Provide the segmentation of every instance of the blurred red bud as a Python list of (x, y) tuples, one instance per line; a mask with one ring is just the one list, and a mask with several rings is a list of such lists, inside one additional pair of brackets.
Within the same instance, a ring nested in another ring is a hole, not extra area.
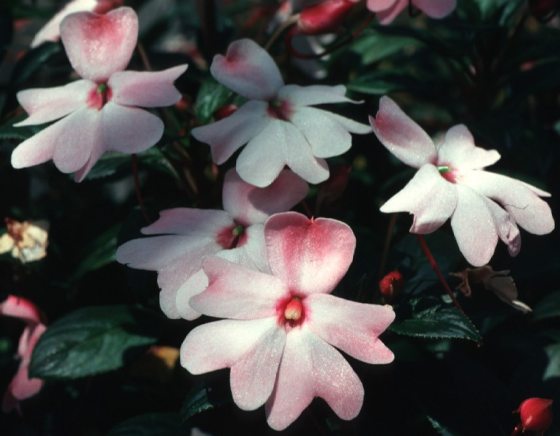
[(323, 34), (334, 31), (339, 27), (346, 15), (355, 4), (353, 0), (326, 0), (316, 5), (309, 7), (301, 11), (298, 21), (298, 28), (300, 32), (309, 35)]
[(551, 425), (553, 417), (550, 407), (553, 403), (552, 399), (540, 398), (535, 397), (524, 400), (519, 407), (519, 411), (522, 427), (524, 431), (545, 432)]
[(220, 120), (229, 116), (233, 114), (238, 108), (236, 105), (232, 104), (228, 104), (217, 109), (214, 113), (214, 117), (216, 120)]
[(397, 270), (390, 272), (383, 277), (379, 282), (379, 288), (380, 292), (385, 299), (390, 300), (397, 296), (401, 290), (404, 284), (404, 279), (401, 273)]

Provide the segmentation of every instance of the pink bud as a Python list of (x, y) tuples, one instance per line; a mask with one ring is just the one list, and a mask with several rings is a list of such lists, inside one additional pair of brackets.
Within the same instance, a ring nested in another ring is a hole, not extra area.
[(521, 423), (524, 431), (544, 432), (550, 427), (553, 417), (550, 407), (553, 402), (551, 399), (539, 398), (535, 397), (524, 400), (521, 404), (519, 408)]
[(379, 288), (380, 292), (384, 298), (388, 300), (392, 300), (401, 290), (404, 284), (404, 279), (401, 273), (397, 270), (388, 273), (380, 280), (379, 284)]
[(346, 15), (355, 4), (352, 0), (326, 0), (316, 5), (306, 8), (300, 14), (298, 21), (298, 27), (301, 33), (309, 35), (321, 34), (335, 31), (340, 25)]

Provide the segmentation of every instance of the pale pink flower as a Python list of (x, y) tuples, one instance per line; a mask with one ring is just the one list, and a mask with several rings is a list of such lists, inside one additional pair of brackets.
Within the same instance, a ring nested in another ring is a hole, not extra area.
[(217, 257), (207, 258), (202, 266), (211, 283), (205, 291), (191, 299), (191, 306), (205, 315), (227, 319), (201, 325), (190, 332), (181, 346), (181, 364), (194, 375), (231, 367), (230, 382), (234, 401), (243, 410), (253, 410), (266, 403), (267, 420), (272, 429), (281, 430), (289, 426), (316, 397), (323, 398), (340, 418), (348, 420), (357, 416), (362, 406), (364, 391), (360, 380), (346, 360), (334, 347), (364, 362), (375, 364), (390, 363), (394, 358), (393, 354), (378, 338), (395, 317), (392, 307), (353, 302), (329, 295), (346, 272), (352, 260), (355, 247), (355, 237), (351, 229), (342, 222), (327, 218), (310, 219), (298, 213), (286, 212), (269, 217), (265, 225), (265, 237), (270, 273), (258, 272)]
[(443, 18), (451, 13), (456, 7), (456, 0), (367, 0), (367, 5), (368, 9), (375, 13), (378, 19), (381, 24), (389, 24), (404, 10), (408, 7), (410, 3), (431, 18)]
[(7, 299), (0, 305), (0, 315), (14, 317), (20, 319), (26, 323), (26, 325), (22, 333), (19, 341), (17, 354), (20, 359), (20, 364), (18, 370), (13, 378), (4, 394), (2, 410), (7, 413), (14, 409), (19, 410), (19, 402), (33, 396), (39, 392), (44, 384), (43, 380), (35, 378), (29, 378), (28, 370), (33, 350), (40, 337), (46, 331), (46, 326), (42, 323), (39, 311), (35, 305), (26, 299), (12, 295), (9, 295)]
[(53, 42), (57, 42), (60, 38), (60, 25), (64, 18), (72, 13), (85, 11), (99, 13), (105, 13), (114, 8), (122, 5), (123, 0), (72, 0), (65, 5), (61, 10), (38, 31), (30, 45), (33, 48), (38, 46), (43, 43), (48, 41)]
[(157, 236), (132, 240), (122, 245), (117, 251), (117, 260), (134, 268), (158, 271), (158, 284), (161, 289), (160, 304), (163, 312), (171, 318), (195, 319), (200, 314), (191, 308), (188, 302), (194, 294), (202, 292), (207, 285), (207, 277), (201, 269), (203, 257), (210, 255), (219, 255), (234, 262), (252, 266), (258, 269), (267, 269), (264, 251), (264, 240), (263, 223), (273, 213), (288, 210), (307, 196), (308, 186), (304, 181), (288, 170), (283, 171), (272, 185), (264, 189), (259, 189), (242, 181), (233, 169), (226, 174), (223, 189), (223, 205), (225, 210), (207, 210), (187, 208), (179, 208), (162, 211), (158, 220), (149, 226), (142, 229), (142, 233)]
[(138, 26), (137, 14), (130, 8), (124, 7), (112, 11), (105, 15), (82, 12), (68, 15), (61, 24), (61, 38), (72, 66), (83, 79), (60, 87), (24, 90), (17, 94), (17, 99), (30, 116), (15, 126), (36, 125), (61, 119), (20, 144), (12, 153), (12, 164), (15, 169), (36, 165), (52, 159), (58, 169), (66, 173), (75, 173), (76, 181), (81, 181), (105, 151), (116, 151), (124, 153), (138, 153), (154, 145), (163, 135), (163, 122), (156, 116), (137, 107), (156, 107), (172, 105), (182, 97), (172, 83), (187, 69), (186, 65), (177, 66), (160, 72), (121, 71), (127, 66), (137, 42)]
[(491, 259), (499, 238), (507, 245), (510, 255), (514, 256), (519, 252), (521, 243), (518, 225), (531, 233), (539, 235), (550, 233), (554, 228), (554, 222), (549, 205), (538, 197), (549, 197), (550, 194), (528, 184), (508, 177), (482, 170), (487, 166), (492, 165), (501, 158), (497, 150), (486, 150), (475, 146), (473, 136), (463, 124), (450, 128), (440, 145), (436, 146), (424, 130), (410, 118), (389, 97), (381, 97), (379, 110), (375, 117), (370, 119), (374, 132), (383, 145), (405, 164), (419, 169), (413, 178), (404, 188), (381, 207), (381, 212), (408, 212), (414, 215), (411, 233), (427, 234), (437, 230), (451, 216), (451, 226), (460, 250), (470, 264), (481, 267)]
[(366, 126), (330, 112), (309, 106), (331, 103), (353, 102), (345, 96), (346, 89), (343, 85), (335, 86), (316, 85), (304, 87), (296, 85), (285, 85), (280, 72), (272, 57), (262, 48), (250, 39), (243, 39), (232, 43), (229, 47), (226, 56), (218, 55), (214, 57), (210, 70), (216, 80), (249, 100), (237, 111), (230, 116), (215, 123), (193, 129), (192, 133), (195, 138), (210, 145), (214, 163), (222, 164), (243, 145), (247, 144), (237, 159), (236, 168), (242, 179), (256, 186), (265, 187), (273, 182), (285, 165), (309, 183), (318, 183), (328, 179), (329, 171), (325, 158), (336, 156), (346, 152), (351, 146), (351, 136), (349, 132), (364, 134), (369, 133)]

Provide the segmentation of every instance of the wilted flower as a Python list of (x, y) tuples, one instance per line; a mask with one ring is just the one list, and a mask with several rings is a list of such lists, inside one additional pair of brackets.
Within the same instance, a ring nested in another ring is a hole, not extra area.
[(25, 322), (26, 324), (19, 341), (17, 354), (21, 360), (16, 374), (10, 383), (4, 395), (2, 407), (3, 411), (7, 413), (14, 409), (19, 409), (19, 402), (33, 396), (39, 392), (44, 384), (43, 380), (35, 378), (29, 378), (28, 370), (33, 350), (40, 337), (46, 331), (46, 326), (42, 323), (40, 314), (38, 308), (31, 302), (21, 297), (9, 295), (7, 299), (0, 304), (0, 315), (18, 318)]
[(442, 18), (450, 14), (456, 8), (456, 0), (367, 0), (367, 5), (368, 9), (375, 13), (381, 24), (390, 24), (402, 11), (408, 7), (410, 3), (430, 17), (433, 18)]
[(378, 114), (370, 119), (374, 131), (381, 143), (398, 158), (406, 164), (419, 169), (413, 178), (404, 188), (381, 207), (381, 212), (408, 212), (414, 215), (411, 233), (427, 234), (439, 229), (451, 216), (451, 225), (460, 250), (470, 264), (479, 267), (487, 263), (493, 255), (499, 237), (507, 246), (510, 254), (514, 256), (519, 252), (521, 243), (518, 225), (531, 233), (540, 235), (550, 233), (554, 228), (554, 222), (549, 205), (539, 198), (551, 195), (529, 184), (508, 177), (482, 170), (500, 159), (499, 153), (495, 150), (485, 150), (475, 146), (473, 136), (463, 124), (451, 128), (437, 147), (424, 130), (411, 119), (388, 97), (381, 97)]
[(269, 54), (254, 42), (246, 38), (232, 43), (229, 47), (226, 56), (216, 55), (211, 66), (211, 74), (221, 83), (249, 100), (232, 115), (215, 123), (193, 129), (192, 133), (195, 138), (210, 145), (214, 162), (221, 165), (240, 147), (247, 144), (237, 159), (236, 168), (242, 179), (256, 186), (265, 187), (272, 183), (286, 165), (301, 177), (311, 183), (320, 183), (328, 178), (329, 172), (325, 158), (336, 156), (346, 152), (351, 146), (351, 136), (349, 132), (365, 134), (370, 132), (364, 125), (324, 110), (310, 107), (314, 105), (330, 103), (351, 102), (345, 95), (346, 88), (342, 85), (336, 86), (313, 85), (305, 87), (284, 84), (280, 71)]
[(132, 240), (122, 245), (117, 251), (117, 260), (134, 268), (158, 271), (158, 283), (161, 289), (160, 304), (163, 311), (169, 318), (179, 318), (194, 319), (200, 315), (189, 306), (189, 299), (195, 294), (203, 291), (207, 284), (207, 279), (201, 268), (203, 257), (210, 255), (219, 255), (235, 262), (252, 266), (259, 269), (266, 269), (266, 258), (264, 254), (263, 223), (273, 213), (288, 210), (307, 196), (308, 186), (304, 181), (288, 170), (283, 171), (274, 183), (265, 189), (259, 189), (242, 181), (233, 169), (226, 174), (223, 190), (223, 199), (224, 211), (180, 208), (161, 211), (160, 219), (151, 225), (142, 229), (142, 234), (159, 236)]
[(52, 159), (59, 170), (66, 173), (75, 172), (76, 181), (81, 181), (105, 151), (116, 151), (124, 153), (138, 153), (154, 145), (163, 135), (163, 122), (156, 116), (137, 107), (155, 107), (172, 105), (182, 97), (172, 83), (187, 69), (186, 65), (177, 66), (160, 72), (121, 71), (127, 66), (137, 42), (138, 28), (138, 17), (131, 8), (123, 7), (112, 11), (105, 15), (82, 12), (68, 15), (61, 24), (61, 38), (72, 66), (83, 79), (60, 87), (24, 90), (17, 94), (18, 101), (30, 116), (15, 126), (37, 125), (61, 119), (20, 144), (12, 153), (12, 165), (16, 168), (30, 167)]
[(194, 375), (231, 367), (230, 382), (234, 401), (243, 410), (253, 410), (266, 403), (267, 420), (272, 429), (281, 430), (289, 426), (316, 397), (322, 397), (340, 418), (349, 420), (357, 416), (362, 406), (364, 391), (361, 382), (346, 360), (334, 347), (364, 362), (375, 364), (390, 363), (395, 356), (380, 340), (379, 336), (393, 320), (395, 315), (391, 307), (353, 302), (329, 295), (348, 269), (355, 249), (355, 238), (350, 228), (342, 222), (326, 218), (310, 219), (293, 211), (270, 216), (265, 225), (265, 237), (270, 273), (258, 272), (216, 257), (207, 258), (202, 267), (209, 278), (209, 286), (205, 291), (191, 299), (191, 306), (205, 315), (230, 319), (208, 323), (193, 329), (186, 338), (181, 348), (181, 364)]
[(48, 241), (48, 226), (44, 221), (37, 222), (27, 221), (21, 222), (8, 218), (5, 219), (7, 233), (0, 236), (0, 254), (10, 252), (11, 256), (18, 259), (23, 263), (25, 263), (39, 260), (45, 257)]

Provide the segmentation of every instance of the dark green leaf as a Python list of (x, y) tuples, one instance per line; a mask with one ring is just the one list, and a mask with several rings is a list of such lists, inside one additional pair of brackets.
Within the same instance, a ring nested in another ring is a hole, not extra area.
[(448, 430), (440, 423), (435, 419), (429, 416), (427, 416), (427, 418), (429, 422), (438, 435), (443, 436), (453, 436), (453, 433), (452, 433)]
[(35, 134), (41, 130), (45, 126), (32, 126), (14, 127), (13, 125), (21, 121), (27, 117), (25, 116), (19, 116), (8, 121), (0, 127), (0, 139), (13, 139), (22, 141), (27, 139)]
[(184, 436), (188, 433), (182, 424), (179, 414), (173, 413), (154, 413), (137, 416), (120, 423), (109, 431), (108, 436)]
[(548, 356), (548, 363), (545, 369), (543, 376), (543, 380), (547, 380), (552, 378), (556, 378), (560, 377), (560, 344), (555, 344), (549, 346), (545, 348), (546, 355)]
[(421, 87), (425, 86), (416, 79), (393, 72), (381, 71), (375, 71), (371, 73), (360, 77), (348, 83), (347, 87), (349, 90), (365, 94), (378, 95), (384, 95), (398, 91), (402, 91), (406, 90), (411, 91), (415, 90), (420, 91)]
[(34, 349), (30, 366), (30, 375), (45, 379), (73, 379), (107, 372), (123, 367), (126, 359), (146, 346), (156, 342), (158, 320), (153, 313), (146, 310), (118, 305), (120, 306), (98, 306), (82, 308), (58, 320), (48, 328)]
[(180, 412), (183, 422), (187, 421), (194, 416), (211, 409), (221, 406), (225, 401), (224, 399), (214, 398), (216, 396), (212, 394), (211, 388), (201, 384), (199, 384), (192, 389), (187, 396)]
[(367, 65), (379, 61), (401, 51), (405, 48), (409, 48), (419, 44), (418, 40), (405, 36), (401, 36), (383, 35), (376, 32), (371, 32), (358, 40), (352, 45), (352, 51), (358, 54), (362, 57), (362, 64)]
[(13, 82), (16, 86), (22, 84), (28, 80), (31, 75), (32, 75), (46, 63), (50, 57), (60, 52), (61, 48), (60, 44), (48, 42), (43, 44), (27, 53), (14, 69), (12, 76), (13, 78)]
[(551, 293), (547, 295), (533, 307), (533, 320), (537, 321), (552, 318), (560, 318), (560, 291), (556, 291)]
[(220, 84), (213, 79), (209, 79), (204, 81), (197, 96), (197, 98), (194, 106), (195, 112), (199, 120), (203, 123), (209, 122), (216, 110), (225, 105), (228, 100), (232, 95), (231, 91)]

